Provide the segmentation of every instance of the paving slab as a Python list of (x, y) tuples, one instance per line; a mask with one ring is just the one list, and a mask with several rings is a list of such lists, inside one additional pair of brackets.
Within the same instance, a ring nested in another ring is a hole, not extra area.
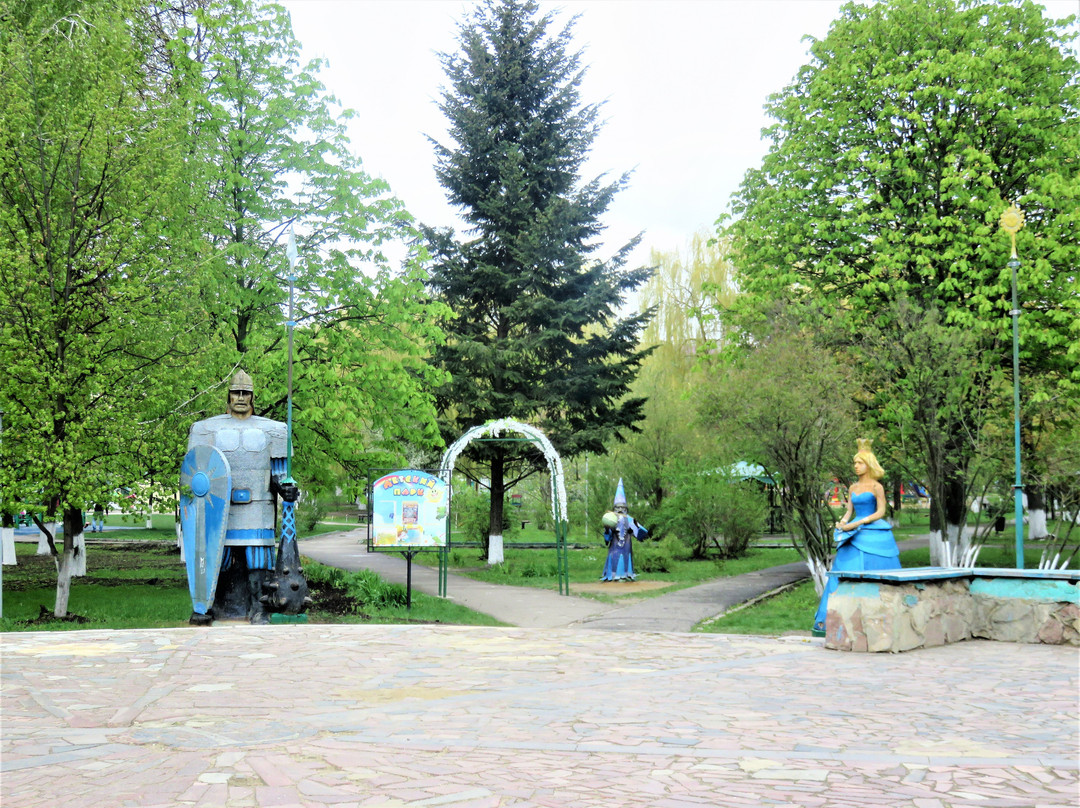
[(1080, 795), (1078, 774), (1080, 689), (1077, 648), (973, 641), (898, 655), (847, 654), (824, 649), (817, 640), (629, 631), (605, 633), (579, 627), (548, 629), (431, 626), (335, 625), (229, 626), (199, 629), (6, 633), (0, 636), (0, 800), (5, 808), (48, 806), (451, 806), (605, 806), (896, 806), (1076, 806)]

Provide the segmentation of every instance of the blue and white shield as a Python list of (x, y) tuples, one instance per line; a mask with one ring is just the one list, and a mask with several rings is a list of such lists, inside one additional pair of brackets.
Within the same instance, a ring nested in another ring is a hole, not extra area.
[(228, 522), (231, 487), (231, 470), (227, 458), (215, 446), (201, 445), (193, 448), (186, 454), (181, 466), (181, 483), (180, 500), (183, 541), (190, 592), (195, 613), (207, 614), (213, 603), (224, 550), (224, 543)]

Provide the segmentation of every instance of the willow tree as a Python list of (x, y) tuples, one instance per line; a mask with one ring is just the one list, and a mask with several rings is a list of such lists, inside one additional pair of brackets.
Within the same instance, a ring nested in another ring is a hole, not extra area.
[(654, 313), (642, 333), (641, 344), (650, 350), (632, 390), (646, 399), (642, 429), (615, 450), (628, 485), (645, 499), (652, 511), (659, 509), (673, 484), (674, 469), (683, 461), (700, 469), (699, 462), (715, 454), (714, 443), (696, 418), (696, 392), (702, 373), (725, 342), (727, 326), (725, 312), (737, 295), (728, 240), (711, 238), (707, 232), (697, 232), (680, 248), (650, 251), (650, 260), (655, 272), (641, 289), (640, 308)]
[[(636, 239), (605, 259), (598, 256), (603, 214), (628, 178), (583, 180), (580, 172), (599, 129), (599, 105), (582, 102), (579, 89), (584, 74), (580, 54), (571, 51), (572, 22), (559, 31), (533, 0), (487, 0), (459, 27), (460, 52), (442, 55), (448, 83), (441, 102), (453, 144), (436, 144), (438, 179), (470, 228), (460, 239), (446, 231), (427, 231), (436, 258), (429, 285), (457, 316), (446, 324), (450, 339), (435, 353), (439, 366), (449, 372), (453, 380), (438, 391), (444, 436), (455, 436), (468, 427), (508, 416), (541, 428), (564, 457), (603, 451), (607, 441), (633, 430), (642, 415), (642, 399), (627, 394), (643, 355), (636, 343), (647, 314), (619, 315), (624, 298), (648, 277), (648, 270), (624, 268)], [(541, 466), (516, 443), (485, 444), (474, 456), (490, 469), (490, 535), (501, 535), (504, 490)]]

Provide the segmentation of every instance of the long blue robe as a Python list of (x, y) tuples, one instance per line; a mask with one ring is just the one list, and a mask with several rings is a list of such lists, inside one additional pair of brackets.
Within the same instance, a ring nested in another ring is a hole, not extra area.
[[(831, 570), (860, 570), (897, 569), (901, 567), (898, 548), (889, 523), (883, 519), (860, 526), (852, 531), (834, 531), (834, 537), (839, 545)], [(873, 492), (860, 492), (851, 496), (854, 511), (853, 522), (867, 517), (877, 510), (876, 498)], [(815, 631), (824, 631), (829, 595), (837, 588), (838, 580), (833, 576), (829, 576), (819, 603), (813, 626)]]
[(601, 581), (632, 580), (636, 577), (634, 570), (632, 555), (632, 541), (635, 537), (640, 541), (646, 539), (648, 530), (639, 525), (630, 516), (621, 516), (618, 524), (613, 528), (605, 528), (604, 539), (609, 549)]

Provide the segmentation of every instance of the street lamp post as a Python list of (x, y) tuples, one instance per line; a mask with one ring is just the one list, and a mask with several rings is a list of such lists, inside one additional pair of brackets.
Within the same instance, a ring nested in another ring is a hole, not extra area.
[(1014, 203), (1002, 215), (999, 222), (1001, 227), (1011, 235), (1011, 255), (1008, 265), (1011, 269), (1012, 289), (1012, 308), (1010, 312), (1012, 320), (1013, 346), (1014, 440), (1015, 464), (1014, 501), (1015, 527), (1016, 569), (1024, 569), (1023, 526), (1023, 493), (1021, 477), (1021, 446), (1019, 378), (1019, 348), (1018, 319), (1020, 312), (1017, 299), (1017, 272), (1020, 266), (1016, 246), (1016, 233), (1024, 226), (1024, 217), (1022, 212)]
[[(3, 582), (2, 578), (3, 558), (3, 540), (0, 536), (0, 619), (3, 615)], [(4, 411), (0, 408), (0, 462), (2, 462), (2, 449), (3, 419)], [(3, 520), (3, 511), (0, 507), (0, 531), (3, 530), (2, 524)], [(0, 486), (0, 504), (2, 504), (2, 486)]]

